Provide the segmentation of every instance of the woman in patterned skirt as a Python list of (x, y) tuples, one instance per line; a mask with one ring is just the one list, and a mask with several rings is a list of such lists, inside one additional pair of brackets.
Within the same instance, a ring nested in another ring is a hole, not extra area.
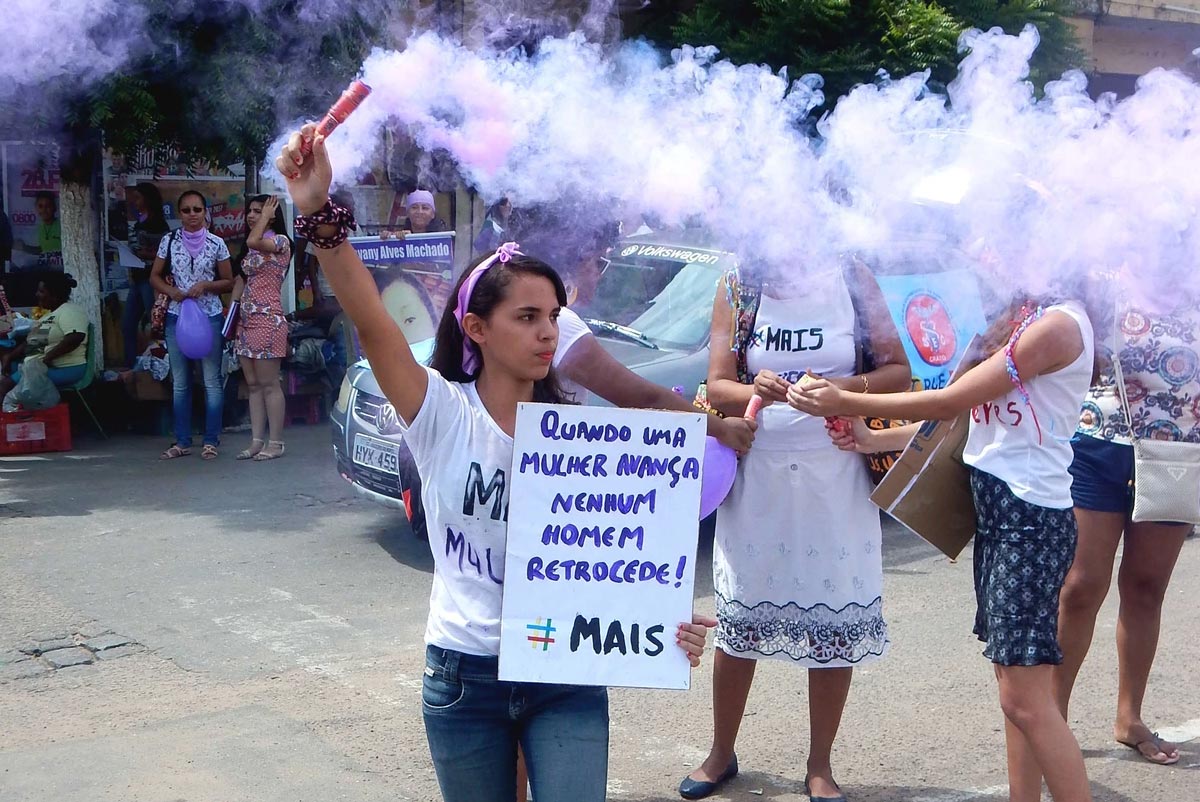
[[(1161, 739), (1143, 722), (1142, 705), (1157, 647), (1164, 596), (1190, 526), (1171, 522), (1133, 522), (1131, 518), (1134, 460), (1130, 426), (1118, 394), (1111, 367), (1088, 393), (1075, 439), (1072, 494), (1079, 533), (1075, 559), (1062, 590), (1058, 634), (1065, 659), (1054, 671), (1060, 705), (1065, 715), (1075, 680), (1091, 645), (1097, 614), (1109, 591), (1118, 545), (1123, 545), (1117, 584), (1120, 602), (1116, 634), (1119, 674), (1114, 738), (1153, 764), (1172, 765), (1181, 759), (1177, 745)], [(1117, 345), (1137, 437), (1200, 443), (1200, 299), (1185, 294), (1174, 309), (1159, 315), (1131, 308), (1124, 311), (1115, 332), (1098, 338)], [(1187, 489), (1200, 495), (1200, 486)]]
[(250, 446), (236, 456), (240, 460), (266, 461), (283, 456), (286, 448), (281, 436), (285, 418), (285, 398), (280, 382), (280, 367), (288, 346), (288, 328), (282, 307), (281, 290), (287, 273), (292, 250), (282, 211), (276, 198), (265, 194), (251, 199), (247, 207), (246, 218), (248, 231), (242, 252), (239, 256), (237, 274), (233, 296), (240, 301), (239, 325), (235, 347), (248, 388), (252, 436)]
[[(805, 782), (814, 799), (842, 799), (831, 765), (832, 748), (850, 686), (853, 668), (880, 658), (889, 645), (882, 611), (881, 529), (878, 511), (869, 500), (871, 487), (864, 458), (835, 449), (826, 434), (823, 420), (795, 411), (785, 403), (787, 389), (808, 371), (821, 374), (853, 392), (890, 392), (908, 389), (912, 378), (908, 362), (878, 286), (870, 272), (861, 266), (849, 271), (833, 269), (820, 274), (770, 278), (760, 285), (731, 273), (718, 290), (714, 306), (708, 392), (709, 404), (727, 415), (741, 415), (755, 393), (765, 400), (754, 448), (741, 461), (734, 487), (718, 512), (713, 560), (718, 626), (714, 667), (714, 738), (708, 758), (680, 784), (679, 793), (688, 800), (706, 797), (738, 772), (734, 746), (758, 660), (775, 659), (808, 669), (810, 740)], [(863, 333), (868, 333), (875, 369), (863, 375), (856, 363)]]
[(867, 396), (847, 392), (822, 380), (788, 390), (788, 404), (801, 411), (820, 416), (848, 416), (829, 429), (838, 448), (874, 453), (902, 447), (918, 425), (870, 431), (860, 417), (918, 420), (953, 420), (969, 409), (970, 419), (962, 460), (969, 467), (976, 522), (973, 556), (977, 606), (974, 630), (994, 668), (1005, 725), (1010, 802), (1041, 802), (1043, 777), (1055, 802), (1092, 802), (1083, 755), (1054, 697), (1053, 670), (1064, 658), (1056, 637), (1060, 590), (1076, 552), (1076, 521), (1071, 509), (1071, 441), (1081, 404), (1094, 375), (1094, 335), (1085, 305), (1077, 300), (1018, 299), (1007, 313), (999, 316), (985, 337), (984, 348), (993, 354), (946, 388), (912, 393)]

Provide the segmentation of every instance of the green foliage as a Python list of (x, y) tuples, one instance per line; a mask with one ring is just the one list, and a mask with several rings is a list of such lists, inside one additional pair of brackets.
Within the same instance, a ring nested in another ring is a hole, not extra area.
[(171, 0), (131, 0), (146, 16), (146, 30), (153, 32), (151, 44), (121, 74), (113, 75), (76, 96), (67, 119), (76, 143), (94, 142), (96, 132), (103, 130), (105, 145), (120, 154), (130, 155), (142, 148), (173, 150), (185, 160), (208, 160), (223, 163), (261, 159), (283, 122), (304, 115), (312, 116), (331, 101), (356, 74), (371, 43), (379, 38), (380, 30), (348, 5), (337, 19), (316, 21), (301, 18), (302, 7), (293, 0), (261, 0), (252, 12), (239, 3), (198, 4), (184, 8)]
[(934, 81), (952, 80), (961, 57), (957, 50), (959, 36), (965, 29), (999, 27), (1013, 35), (1032, 22), (1039, 30), (1042, 40), (1033, 62), (1033, 78), (1039, 84), (1080, 63), (1081, 55), (1067, 19), (1072, 8), (1068, 0), (789, 0), (698, 0), (687, 11), (679, 11), (668, 28), (661, 16), (645, 30), (649, 36), (679, 44), (714, 44), (724, 56), (740, 63), (765, 63), (777, 69), (786, 66), (793, 77), (816, 72), (825, 78), (828, 104), (860, 82), (870, 82), (880, 68), (897, 77), (929, 69)]

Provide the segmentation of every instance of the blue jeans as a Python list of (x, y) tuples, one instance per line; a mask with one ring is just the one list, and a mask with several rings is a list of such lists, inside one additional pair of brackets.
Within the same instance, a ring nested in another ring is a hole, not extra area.
[(422, 689), (423, 713), (428, 742), (444, 802), (512, 802), (516, 792), (516, 763), (518, 742), (523, 750), (536, 802), (603, 802), (606, 796), (609, 735), (608, 698), (606, 688), (498, 681), (498, 659), (469, 655), (429, 645)]
[(138, 336), (140, 332), (142, 321), (152, 308), (154, 300), (154, 291), (149, 282), (137, 282), (131, 281), (122, 317), (122, 332), (124, 344), (125, 362), (126, 367), (132, 367), (138, 355)]
[[(166, 320), (166, 340), (173, 386), (173, 413), (176, 444), (184, 448), (190, 447), (192, 443), (191, 421), (192, 417), (192, 397), (191, 390), (193, 361), (185, 356), (177, 346), (176, 333), (178, 315), (168, 314)], [(202, 368), (205, 397), (205, 423), (203, 444), (217, 446), (222, 426), (223, 404), (223, 393), (221, 369), (222, 353), (221, 331), (224, 319), (220, 314), (208, 317), (214, 340), (211, 352), (199, 362)]]

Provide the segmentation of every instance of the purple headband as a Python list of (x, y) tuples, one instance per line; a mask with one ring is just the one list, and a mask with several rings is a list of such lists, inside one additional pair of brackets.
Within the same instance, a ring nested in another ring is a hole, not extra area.
[(454, 315), (463, 334), (462, 359), (462, 369), (469, 377), (479, 368), (480, 355), (463, 328), (463, 320), (467, 312), (472, 294), (482, 275), (497, 262), (508, 263), (515, 255), (524, 255), (518, 250), (520, 246), (512, 241), (501, 245), (493, 255), (478, 265), (459, 289)]

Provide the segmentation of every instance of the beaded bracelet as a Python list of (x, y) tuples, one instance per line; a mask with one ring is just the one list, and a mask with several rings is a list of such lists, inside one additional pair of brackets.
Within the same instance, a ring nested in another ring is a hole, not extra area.
[(1011, 336), (1004, 350), (1006, 370), (1013, 385), (1024, 402), (1027, 406), (1031, 405), (1030, 395), (1024, 384), (1015, 361), (1015, 348), (1018, 341), (1031, 324), (1038, 320), (1045, 314), (1044, 307), (1038, 306), (1031, 312), (1026, 306), (1021, 309), (1021, 319)]
[[(296, 218), (295, 231), (319, 249), (333, 249), (346, 240), (352, 230), (357, 230), (357, 225), (352, 212), (348, 209), (335, 203), (330, 199), (317, 211), (310, 215), (303, 215)], [(323, 226), (337, 226), (337, 231), (329, 236), (318, 236), (317, 229)]]

